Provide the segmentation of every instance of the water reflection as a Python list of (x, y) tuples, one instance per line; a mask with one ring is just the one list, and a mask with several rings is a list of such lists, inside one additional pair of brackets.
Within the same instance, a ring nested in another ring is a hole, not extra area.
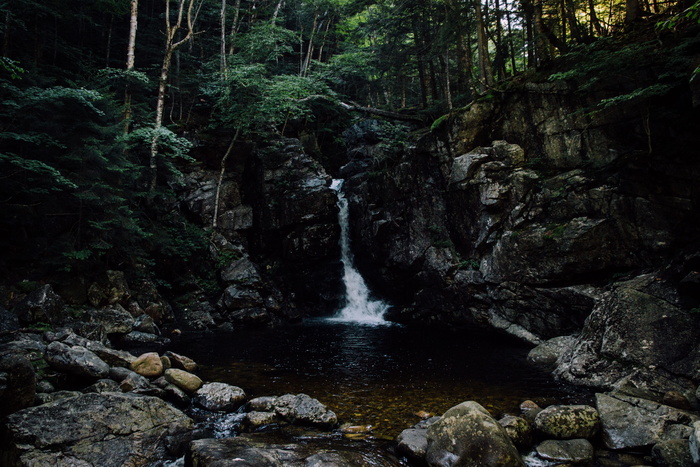
[(395, 437), (402, 429), (418, 422), (415, 412), (422, 411), (438, 414), (465, 400), (476, 400), (497, 416), (505, 412), (515, 413), (522, 400), (532, 399), (542, 404), (583, 401), (587, 396), (556, 384), (546, 375), (528, 365), (526, 359), (528, 349), (513, 342), (472, 331), (455, 331), (394, 325), (382, 326), (358, 325), (318, 319), (299, 324), (266, 329), (241, 329), (231, 334), (184, 337), (173, 349), (192, 357), (204, 366), (201, 373), (205, 380), (226, 382), (242, 387), (250, 397), (302, 392), (319, 399), (335, 411), (343, 422), (373, 426), (375, 436)]

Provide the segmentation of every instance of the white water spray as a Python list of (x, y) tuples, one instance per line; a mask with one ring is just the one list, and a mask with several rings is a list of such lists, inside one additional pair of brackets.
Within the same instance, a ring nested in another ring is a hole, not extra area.
[(371, 299), (369, 290), (364, 280), (353, 264), (353, 256), (350, 248), (349, 217), (348, 201), (342, 191), (343, 180), (333, 180), (331, 188), (337, 192), (339, 212), (339, 222), (341, 229), (340, 245), (341, 249), (341, 257), (344, 268), (343, 275), (343, 283), (346, 290), (345, 305), (333, 320), (363, 323), (368, 324), (378, 324), (387, 323), (382, 316), (390, 306), (381, 301)]

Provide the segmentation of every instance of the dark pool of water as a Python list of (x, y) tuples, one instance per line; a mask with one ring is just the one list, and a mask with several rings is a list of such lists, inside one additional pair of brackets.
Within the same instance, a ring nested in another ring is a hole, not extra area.
[(497, 417), (504, 413), (517, 413), (520, 402), (529, 398), (540, 404), (586, 402), (588, 395), (556, 383), (547, 375), (529, 365), (526, 360), (528, 348), (510, 340), (476, 331), (438, 329), (397, 325), (360, 325), (317, 319), (298, 324), (261, 329), (242, 328), (230, 334), (186, 335), (173, 344), (172, 349), (193, 358), (202, 366), (200, 374), (205, 380), (226, 382), (243, 388), (249, 397), (290, 393), (305, 393), (320, 400), (337, 413), (341, 422), (356, 425), (371, 425), (373, 436), (393, 439), (401, 430), (419, 422), (416, 412), (423, 411), (438, 415), (462, 401), (476, 400)]

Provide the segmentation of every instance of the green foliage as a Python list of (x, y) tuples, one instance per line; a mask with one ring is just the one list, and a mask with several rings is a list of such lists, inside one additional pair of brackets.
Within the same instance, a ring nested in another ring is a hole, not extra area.
[(449, 121), (449, 114), (445, 114), (434, 121), (431, 125), (431, 131), (437, 131), (442, 128), (443, 128), (445, 124)]
[(0, 72), (4, 72), (8, 74), (13, 79), (21, 79), (21, 75), (26, 72), (23, 68), (19, 66), (18, 62), (7, 57), (0, 56)]
[(674, 30), (683, 23), (700, 23), (700, 0), (696, 0), (692, 5), (680, 12), (660, 21), (656, 25), (657, 28), (663, 30)]

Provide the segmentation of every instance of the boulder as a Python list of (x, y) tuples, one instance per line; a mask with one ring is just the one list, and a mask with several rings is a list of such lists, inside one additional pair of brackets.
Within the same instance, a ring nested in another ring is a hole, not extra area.
[(64, 311), (64, 302), (61, 297), (57, 295), (49, 284), (46, 284), (27, 295), (14, 309), (20, 322), (24, 324), (43, 322), (56, 325), (64, 322), (66, 318)]
[(11, 312), (0, 306), (0, 332), (14, 331), (20, 328), (19, 319), (16, 313)]
[(330, 410), (323, 404), (317, 400), (305, 394), (291, 395), (293, 394), (287, 394), (276, 399), (274, 404), (275, 410), (282, 419), (294, 424), (318, 426), (324, 428), (333, 428), (338, 422), (336, 414)]
[(181, 388), (186, 392), (191, 394), (196, 392), (203, 384), (203, 382), (200, 378), (193, 374), (183, 370), (171, 368), (165, 371), (164, 375), (167, 381)]
[(556, 405), (545, 408), (535, 418), (534, 427), (546, 436), (557, 439), (566, 439), (579, 438), (590, 439), (598, 433), (600, 418), (596, 409), (592, 407), (584, 405)]
[(452, 466), (494, 467), (523, 466), (520, 456), (504, 429), (481, 405), (472, 401), (467, 401), (449, 409), (440, 419), (429, 427), (427, 432), (428, 444), (426, 455), (426, 461), (431, 466), (447, 467)]
[(189, 372), (193, 372), (197, 371), (197, 365), (195, 361), (188, 357), (175, 353), (171, 351), (168, 351), (163, 355), (169, 358), (172, 364), (172, 367), (182, 369)]
[(250, 308), (262, 307), (264, 303), (262, 298), (257, 290), (248, 288), (240, 285), (231, 285), (225, 289), (219, 302), (221, 307), (228, 310), (234, 310)]
[(37, 384), (36, 378), (33, 366), (31, 362), (26, 356), (19, 353), (8, 352), (4, 354), (0, 355), (0, 400), (2, 400), (2, 404), (0, 404), (0, 418), (24, 408), (31, 406), (34, 402)]
[(536, 451), (539, 457), (546, 460), (558, 463), (575, 464), (588, 464), (592, 462), (594, 458), (594, 449), (591, 443), (585, 439), (572, 439), (568, 440), (545, 440), (536, 447)]
[(246, 411), (273, 412), (275, 411), (275, 403), (278, 397), (270, 396), (262, 396), (250, 400), (247, 402), (245, 407)]
[(692, 467), (694, 464), (689, 445), (688, 439), (676, 439), (672, 440), (662, 441), (653, 446), (651, 453), (653, 462), (656, 467)]
[(154, 321), (152, 317), (146, 314), (143, 314), (134, 319), (133, 330), (149, 334), (160, 335), (160, 330)]
[(415, 462), (419, 462), (425, 459), (428, 447), (427, 428), (417, 428), (413, 427), (402, 431), (397, 438), (397, 452)]
[(221, 279), (225, 282), (239, 284), (244, 284), (247, 286), (254, 287), (260, 285), (261, 279), (260, 275), (255, 264), (247, 256), (233, 261), (229, 265), (224, 268), (221, 273)]
[(64, 334), (56, 334), (54, 337), (58, 340), (69, 345), (76, 345), (84, 347), (94, 353), (109, 365), (119, 367), (129, 367), (136, 357), (127, 351), (117, 350), (106, 346), (100, 342), (88, 339), (77, 335), (71, 332)]
[(552, 372), (556, 368), (558, 358), (570, 350), (576, 341), (575, 336), (560, 336), (548, 340), (536, 346), (528, 353), (527, 360), (534, 365), (538, 366), (545, 371)]
[(124, 335), (119, 338), (120, 342), (127, 345), (132, 345), (151, 344), (160, 346), (170, 344), (170, 339), (154, 334), (147, 333), (139, 331), (132, 331)]
[(254, 431), (260, 428), (277, 422), (278, 420), (277, 414), (274, 412), (263, 412), (254, 411), (246, 413), (241, 423), (245, 431)]
[(204, 384), (198, 389), (193, 397), (193, 403), (198, 406), (207, 410), (216, 411), (232, 412), (242, 405), (246, 399), (245, 393), (241, 388), (224, 383), (218, 382)]
[(504, 428), (509, 437), (516, 446), (522, 447), (531, 446), (533, 439), (532, 423), (521, 417), (517, 417), (510, 415), (506, 415), (497, 421), (504, 427)]
[(596, 401), (601, 425), (603, 442), (609, 449), (624, 449), (648, 447), (665, 440), (688, 437), (691, 431), (690, 424), (698, 420), (698, 416), (652, 401), (619, 394), (596, 394)]
[(47, 347), (45, 357), (46, 362), (56, 370), (78, 376), (88, 377), (98, 379), (107, 377), (110, 369), (109, 365), (92, 352), (81, 346), (69, 346), (58, 341), (50, 343)]
[(92, 322), (101, 324), (107, 334), (127, 334), (133, 330), (135, 321), (132, 315), (118, 303), (107, 306), (98, 310), (92, 310), (89, 314), (90, 321)]
[(81, 391), (84, 393), (92, 393), (115, 392), (120, 392), (120, 388), (119, 384), (115, 381), (111, 379), (100, 379), (91, 385), (86, 387)]
[[(90, 393), (56, 401), (41, 406), (24, 409), (9, 416), (7, 420), (5, 445), (7, 455), (18, 460), (18, 465), (97, 465), (104, 467), (130, 465), (144, 465), (182, 454), (183, 444), (193, 427), (192, 420), (159, 398), (129, 394), (107, 393), (100, 394)], [(65, 463), (68, 458), (74, 463)]]
[(140, 375), (147, 377), (159, 377), (163, 372), (163, 365), (159, 355), (157, 352), (149, 352), (141, 355), (134, 360), (130, 365), (131, 370), (132, 370)]

